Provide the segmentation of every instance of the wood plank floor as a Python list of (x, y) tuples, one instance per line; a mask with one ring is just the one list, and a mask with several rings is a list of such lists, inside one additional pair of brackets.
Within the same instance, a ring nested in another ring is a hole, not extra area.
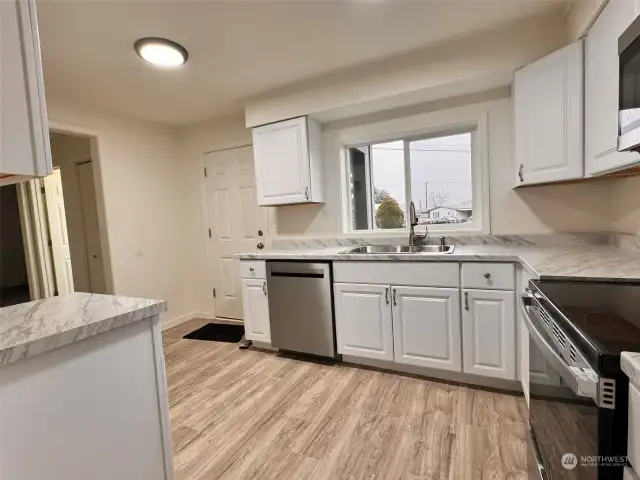
[(207, 321), (194, 320), (164, 332), (164, 338), (173, 438), (176, 480), (250, 479), (335, 480), (385, 479), (392, 480), (444, 479), (451, 480), (516, 479), (526, 480), (526, 427), (523, 414), (525, 406), (521, 397), (344, 365), (330, 366), (288, 358), (264, 351), (239, 350), (235, 344), (186, 340), (180, 338)]

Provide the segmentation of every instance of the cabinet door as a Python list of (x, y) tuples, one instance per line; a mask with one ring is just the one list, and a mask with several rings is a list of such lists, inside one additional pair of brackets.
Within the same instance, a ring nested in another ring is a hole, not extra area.
[(584, 178), (583, 131), (583, 41), (579, 40), (515, 72), (514, 86), (516, 167), (517, 171), (516, 186)]
[(34, 176), (46, 176), (52, 172), (48, 125), (45, 104), (35, 8), (34, 0), (6, 0), (0, 2), (0, 102), (0, 185), (22, 181)]
[(585, 46), (585, 167), (587, 175), (593, 175), (622, 167), (640, 160), (638, 153), (618, 152), (617, 147), (619, 131), (618, 115), (619, 109), (619, 73), (618, 38), (637, 15), (637, 2), (633, 0), (610, 0), (589, 31)]
[(335, 320), (336, 326), (337, 347), (340, 354), (390, 361), (394, 359), (393, 342), (392, 317), (390, 299), (390, 287), (381, 285), (334, 283)]
[(460, 291), (456, 288), (392, 287), (394, 354), (397, 363), (455, 371), (462, 371), (461, 356)]
[(259, 205), (272, 205), (304, 203), (309, 201), (310, 189), (310, 164), (306, 118), (302, 117), (286, 121), (259, 127), (253, 129), (253, 138), (256, 175), (256, 185)]
[(463, 320), (462, 324), (464, 372), (479, 375), (504, 379), (515, 380), (516, 376), (514, 291), (463, 290)]
[(268, 300), (266, 285), (266, 280), (262, 279), (242, 279), (242, 286), (243, 306), (245, 335), (247, 339), (267, 343), (271, 342)]

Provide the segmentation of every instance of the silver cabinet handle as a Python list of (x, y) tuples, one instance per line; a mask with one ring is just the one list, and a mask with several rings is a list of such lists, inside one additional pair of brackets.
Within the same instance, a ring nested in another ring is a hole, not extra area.
[(387, 304), (391, 303), (389, 301), (389, 295), (388, 297), (389, 292), (389, 288), (385, 288), (385, 298), (386, 304)]
[(464, 292), (464, 306), (465, 310), (469, 311), (469, 307), (468, 292)]
[(305, 197), (308, 201), (309, 199), (309, 187), (305, 187)]
[(520, 181), (521, 182), (525, 181), (524, 180), (523, 175), (523, 171), (524, 165), (520, 163), (518, 173)]
[(396, 294), (397, 292), (395, 288), (393, 290), (393, 304), (397, 306)]
[(263, 287), (262, 285), (263, 292), (266, 297), (267, 293), (267, 287), (266, 282), (267, 281), (263, 282)]
[(491, 274), (489, 273), (485, 273), (484, 276), (485, 279), (489, 279), (491, 278)]

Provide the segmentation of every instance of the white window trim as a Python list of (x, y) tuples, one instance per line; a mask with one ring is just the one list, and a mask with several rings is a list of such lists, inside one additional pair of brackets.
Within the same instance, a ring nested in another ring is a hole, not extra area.
[(392, 141), (412, 137), (444, 136), (466, 130), (472, 130), (472, 199), (474, 210), (474, 225), (462, 224), (428, 225), (429, 232), (439, 235), (456, 234), (486, 234), (490, 232), (490, 216), (488, 130), (488, 113), (486, 108), (473, 108), (467, 106), (356, 126), (336, 132), (333, 152), (340, 152), (335, 157), (338, 163), (336, 171), (340, 172), (339, 180), (341, 184), (340, 221), (342, 235), (346, 237), (407, 236), (409, 228), (402, 229), (352, 230), (350, 208), (349, 162), (347, 160), (347, 148), (355, 146)]

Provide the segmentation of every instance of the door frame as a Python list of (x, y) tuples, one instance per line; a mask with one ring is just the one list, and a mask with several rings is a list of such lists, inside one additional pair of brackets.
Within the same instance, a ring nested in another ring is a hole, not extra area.
[[(206, 275), (210, 308), (207, 313), (212, 319), (216, 319), (214, 290), (216, 283), (213, 272), (213, 264), (214, 260), (210, 254), (210, 249), (208, 248), (210, 219), (208, 214), (207, 189), (206, 162), (206, 154), (215, 153), (249, 147), (253, 148), (253, 142), (237, 142), (225, 147), (217, 147), (205, 148), (201, 155), (201, 172), (200, 192), (201, 202), (202, 236), (202, 244), (205, 252), (206, 264)], [(270, 248), (271, 242), (270, 230), (271, 218), (270, 206), (267, 215), (267, 220), (264, 230), (264, 242), (265, 248)], [(245, 320), (222, 318), (225, 322), (243, 324)]]
[[(53, 264), (49, 244), (49, 233), (46, 221), (46, 212), (44, 208), (44, 200), (41, 192), (42, 180), (37, 178), (19, 185), (18, 192), (18, 197), (21, 225), (23, 233), (25, 254), (27, 259), (27, 271), (32, 301), (53, 296), (55, 292), (55, 281), (53, 277)], [(57, 133), (89, 139), (90, 145), (90, 151), (93, 170), (100, 237), (103, 259), (105, 290), (107, 294), (115, 294), (108, 224), (106, 212), (102, 176), (102, 165), (99, 146), (100, 140), (100, 133), (80, 126), (53, 121), (49, 121), (49, 133)]]

